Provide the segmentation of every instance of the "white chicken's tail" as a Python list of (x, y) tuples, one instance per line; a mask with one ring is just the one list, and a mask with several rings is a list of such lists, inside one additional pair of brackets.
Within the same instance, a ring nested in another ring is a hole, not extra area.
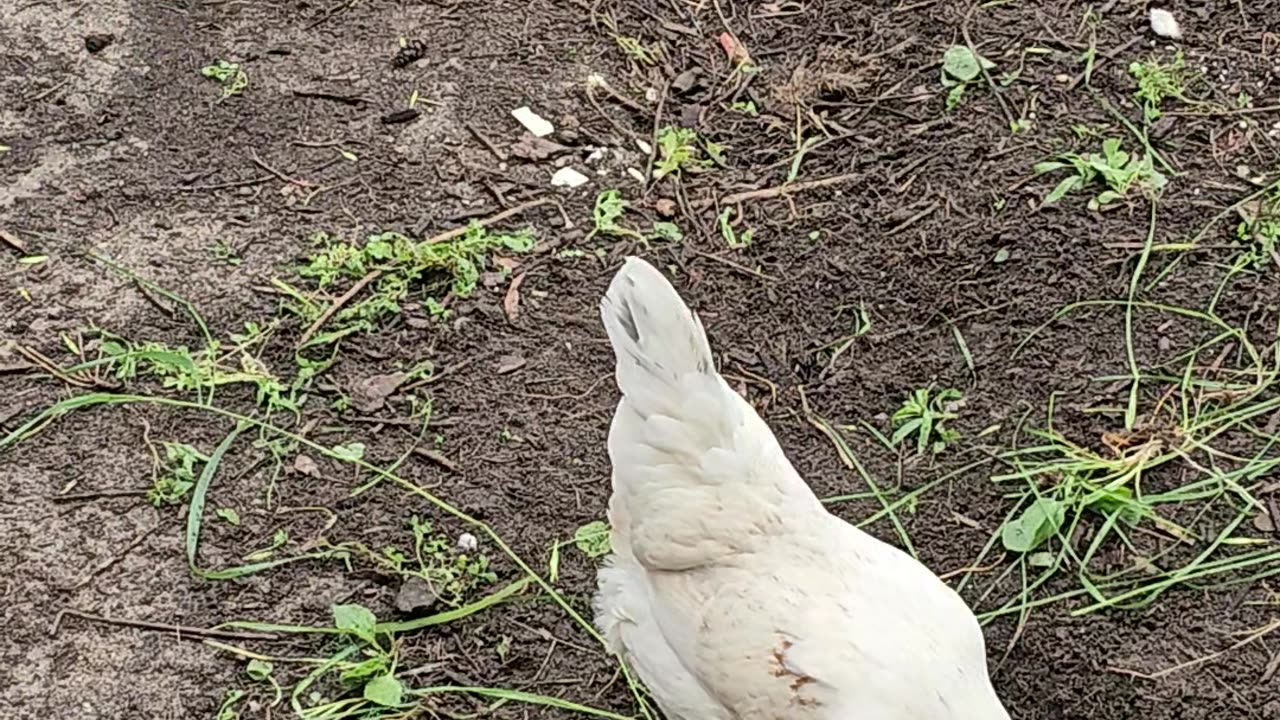
[(609, 508), (616, 552), (629, 555), (649, 570), (678, 570), (702, 566), (752, 546), (775, 528), (784, 509), (796, 502), (816, 507), (816, 500), (786, 459), (767, 425), (716, 371), (704, 328), (666, 279), (655, 268), (638, 258), (628, 258), (602, 301), (602, 317), (617, 358), (616, 379), (623, 395), (609, 433), (609, 452), (613, 467), (613, 495)]
[(643, 406), (650, 404), (644, 399), (678, 392), (682, 380), (691, 374), (715, 375), (714, 364), (706, 334), (698, 317), (689, 309), (668, 280), (650, 264), (636, 257), (628, 257), (614, 279), (601, 303), (602, 318), (617, 358), (617, 382), (624, 395)]

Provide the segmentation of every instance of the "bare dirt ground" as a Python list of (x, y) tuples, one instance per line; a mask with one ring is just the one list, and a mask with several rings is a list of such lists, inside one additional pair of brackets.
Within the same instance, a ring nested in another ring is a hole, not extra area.
[[(958, 588), (985, 621), (995, 683), (1015, 718), (1280, 719), (1279, 374), (1280, 4), (1179, 3), (1182, 41), (1156, 39), (1142, 3), (651, 0), (616, 2), (121, 0), (81, 3), (0, 0), (0, 599), (7, 642), (0, 645), (0, 714), (7, 718), (320, 718), (636, 716), (642, 711), (616, 664), (572, 613), (588, 614), (596, 561), (571, 539), (605, 514), (608, 468), (604, 441), (617, 390), (595, 305), (622, 255), (640, 253), (666, 269), (706, 323), (726, 375), (761, 410), (799, 470), (840, 515), (910, 549)], [(917, 391), (944, 449), (917, 452), (918, 432), (893, 443), (894, 413)], [(510, 114), (525, 105), (556, 129), (538, 143)], [(553, 189), (550, 178), (562, 166), (583, 172), (586, 186)], [(1044, 200), (1079, 165), (1080, 184), (1054, 203)], [(385, 624), (369, 642), (357, 605), (374, 613)], [(1067, 152), (1064, 167), (1032, 169)]]

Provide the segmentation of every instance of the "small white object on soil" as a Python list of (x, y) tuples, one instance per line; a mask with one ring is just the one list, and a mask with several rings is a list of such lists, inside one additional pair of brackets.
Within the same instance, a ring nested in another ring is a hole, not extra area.
[(460, 551), (467, 552), (473, 552), (478, 549), (478, 539), (471, 533), (464, 532), (457, 538), (457, 547)]
[(552, 186), (559, 187), (576, 188), (588, 182), (589, 178), (572, 167), (562, 167), (553, 174), (551, 181)]
[(644, 174), (639, 170), (630, 166), (627, 170), (628, 174), (638, 182), (642, 184), (646, 184), (646, 178)]
[(544, 137), (553, 133), (555, 129), (551, 122), (534, 113), (527, 105), (513, 109), (512, 114), (530, 133), (539, 138)]
[(635, 142), (637, 147), (643, 154), (648, 155), (652, 154), (653, 150), (652, 146), (647, 142), (636, 137)]
[(1165, 9), (1152, 7), (1149, 12), (1150, 22), (1152, 31), (1158, 36), (1171, 39), (1182, 39), (1182, 32), (1176, 19), (1171, 12)]

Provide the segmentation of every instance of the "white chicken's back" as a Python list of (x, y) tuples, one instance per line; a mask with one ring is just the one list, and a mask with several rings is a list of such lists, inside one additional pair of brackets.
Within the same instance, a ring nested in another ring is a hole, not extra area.
[(765, 422), (717, 374), (702, 326), (661, 273), (643, 261), (628, 257), (602, 303), (602, 316), (617, 358), (617, 380), (623, 395), (609, 432), (613, 490), (609, 511), (614, 553), (600, 573), (596, 610), (600, 631), (646, 685), (662, 709), (672, 720), (763, 720), (783, 717), (828, 720), (1007, 720), (987, 677), (984, 644), (976, 620), (960, 598), (915, 559), (830, 515), (791, 466)]

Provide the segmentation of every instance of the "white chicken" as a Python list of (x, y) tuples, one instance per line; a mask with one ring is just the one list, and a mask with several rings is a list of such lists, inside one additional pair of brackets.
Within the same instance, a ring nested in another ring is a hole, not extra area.
[(789, 462), (766, 423), (717, 373), (703, 327), (662, 274), (643, 260), (628, 257), (602, 301), (602, 318), (617, 358), (616, 377), (623, 396), (610, 427), (608, 448), (613, 467), (609, 515), (614, 553), (600, 570), (595, 620), (603, 636), (645, 685), (669, 720), (1009, 720), (988, 678), (984, 642), (977, 620), (960, 597), (914, 558), (829, 514)]

